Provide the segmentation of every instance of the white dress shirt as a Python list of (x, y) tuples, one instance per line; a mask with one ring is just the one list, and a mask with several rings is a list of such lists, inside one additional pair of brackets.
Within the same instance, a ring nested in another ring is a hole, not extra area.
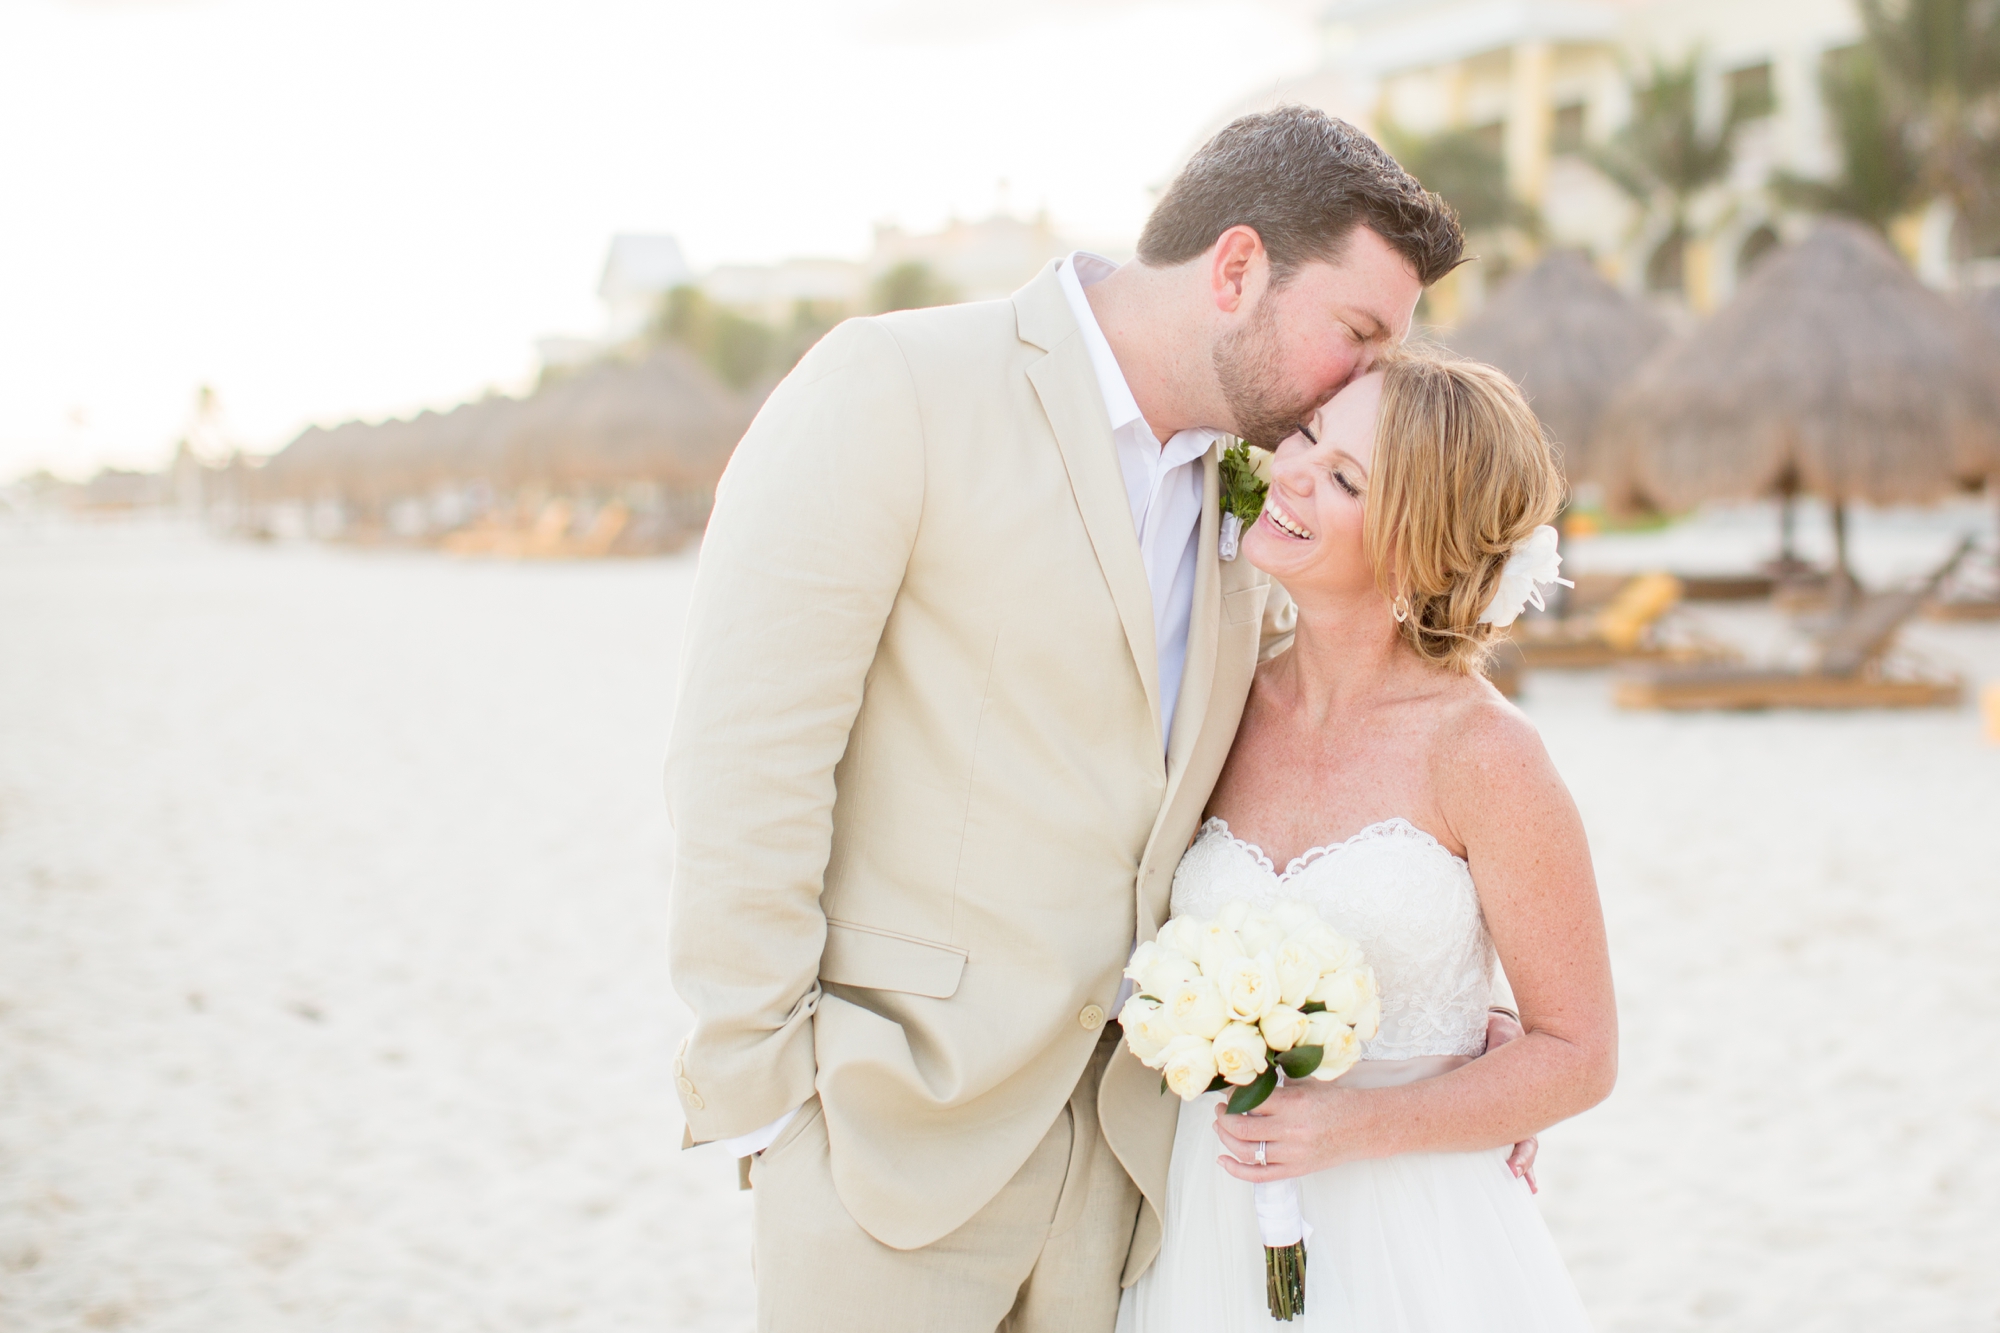
[[(1167, 747), (1185, 666), (1195, 580), (1203, 483), (1201, 458), (1224, 432), (1207, 429), (1182, 430), (1163, 445), (1142, 415), (1083, 290), (1115, 272), (1118, 265), (1099, 255), (1078, 250), (1061, 262), (1057, 276), (1080, 328), (1103, 398), (1153, 602), (1163, 744)], [(745, 1158), (770, 1147), (798, 1113), (797, 1108), (757, 1131), (718, 1142), (728, 1155)], [(1120, 1008), (1131, 988), (1128, 981), (1117, 996)]]
[(1078, 250), (1061, 262), (1057, 275), (1078, 324), (1097, 377), (1107, 413), (1153, 601), (1163, 748), (1170, 745), (1172, 724), (1185, 668), (1195, 580), (1203, 486), (1202, 457), (1225, 432), (1203, 428), (1181, 430), (1163, 445), (1142, 415), (1083, 290), (1115, 272), (1118, 265), (1099, 255)]

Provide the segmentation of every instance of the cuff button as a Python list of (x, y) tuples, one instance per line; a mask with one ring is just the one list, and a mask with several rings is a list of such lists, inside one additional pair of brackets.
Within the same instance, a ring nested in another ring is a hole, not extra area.
[(1098, 1029), (1104, 1024), (1106, 1017), (1105, 1011), (1094, 1003), (1085, 1007), (1078, 1016), (1078, 1022), (1083, 1029), (1093, 1031)]

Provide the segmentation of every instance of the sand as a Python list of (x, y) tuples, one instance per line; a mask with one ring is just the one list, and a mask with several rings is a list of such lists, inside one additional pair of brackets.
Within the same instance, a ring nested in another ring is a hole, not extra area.
[[(668, 1062), (687, 1021), (663, 967), (669, 845), (658, 778), (689, 559), (542, 566), (456, 562), (430, 555), (232, 544), (159, 524), (80, 528), (18, 522), (0, 527), (0, 1329), (215, 1333), (749, 1330), (748, 1200), (713, 1150), (684, 1153)], [(1999, 1322), (2000, 1080), (1989, 1052), (2000, 1045), (2000, 748), (1982, 740), (1974, 711), (1669, 718), (1616, 712), (1602, 674), (1537, 675), (1524, 702), (1585, 809), (1606, 902), (1624, 1022), (1624, 1073), (1610, 1102), (1546, 1136), (1543, 1207), (1603, 1330), (1993, 1330)], [(1765, 540), (1755, 515), (1721, 514), (1688, 530), (1580, 545), (1580, 567), (1734, 558)], [(1981, 680), (2000, 678), (2000, 627), (1919, 626), (1915, 645)], [(1915, 569), (1946, 541), (1941, 518), (1887, 518), (1857, 533), (1879, 565)], [(1767, 611), (1704, 611), (1710, 631), (1781, 648), (1791, 631)]]

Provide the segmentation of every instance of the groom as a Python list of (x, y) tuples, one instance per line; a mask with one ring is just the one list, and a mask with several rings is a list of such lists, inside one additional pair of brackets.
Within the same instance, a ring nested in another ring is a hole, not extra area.
[(1236, 120), (1200, 150), (1162, 198), (1125, 267), (1082, 252), (1051, 264), (1010, 299), (849, 321), (827, 336), (774, 392), (737, 450), (717, 494), (689, 612), (666, 785), (677, 842), (670, 951), (675, 984), (697, 1019), (674, 1064), (691, 1144), (722, 1141), (750, 1163), (760, 1330), (1108, 1332), (1120, 1292), (1154, 1257), (1178, 1103), (1114, 1039), (1123, 964), (1167, 917), (1170, 882), (1229, 748), (1258, 659), (1289, 631), (1290, 604), (1259, 570), (1218, 558), (1218, 442), (1226, 433), (1273, 445), (1407, 333), (1419, 293), (1462, 257), (1456, 218), (1358, 130), (1313, 110), (1289, 108)]

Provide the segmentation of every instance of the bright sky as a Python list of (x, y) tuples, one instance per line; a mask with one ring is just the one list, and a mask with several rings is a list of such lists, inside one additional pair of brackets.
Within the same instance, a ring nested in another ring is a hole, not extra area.
[(157, 466), (187, 424), (198, 384), (217, 387), (231, 439), (254, 450), (274, 450), (307, 422), (402, 413), (525, 381), (537, 336), (598, 330), (594, 288), (609, 236), (619, 230), (675, 233), (696, 266), (814, 254), (862, 257), (878, 219), (920, 230), (992, 210), (1003, 177), (1017, 212), (1045, 205), (1068, 234), (1130, 240), (1157, 186), (1223, 111), (1318, 63), (1310, 0), (704, 0), (0, 0), (0, 479), (41, 466), (80, 476), (103, 464)]

